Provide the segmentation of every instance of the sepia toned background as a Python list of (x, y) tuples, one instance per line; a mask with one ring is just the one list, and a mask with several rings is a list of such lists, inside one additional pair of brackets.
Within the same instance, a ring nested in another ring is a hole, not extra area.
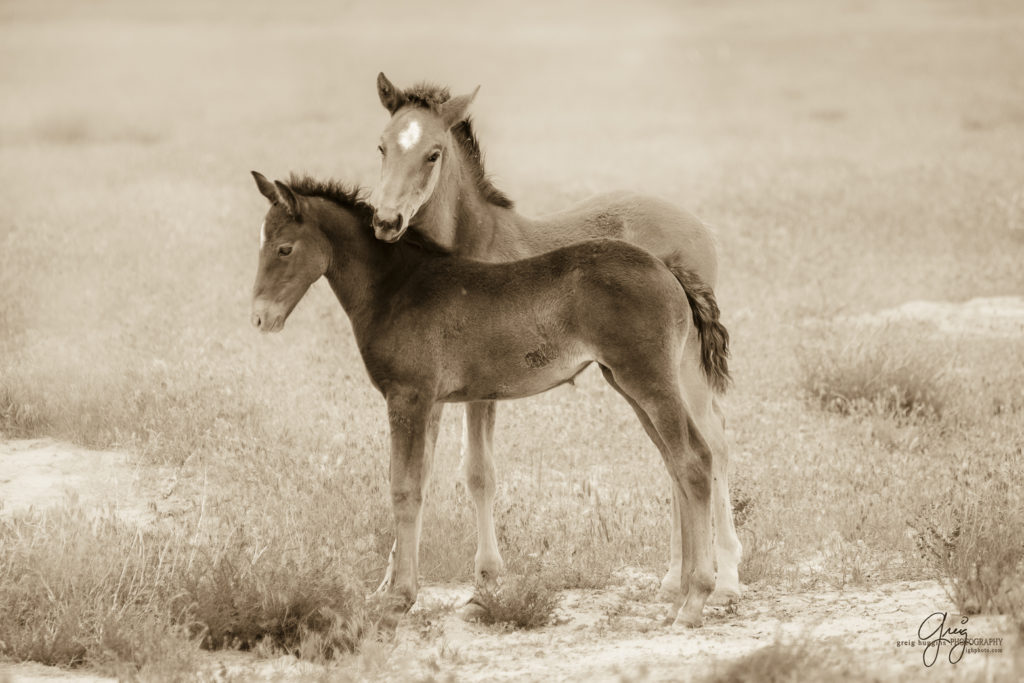
[[(451, 626), (451, 605), (409, 617), (394, 651), (375, 645), (328, 665), (327, 672), (445, 672), (469, 677), (513, 669), (516, 646), (542, 662), (523, 676), (611, 674), (612, 670), (670, 676), (681, 661), (708, 676), (766, 645), (784, 666), (847, 666), (885, 676), (923, 675), (918, 659), (892, 647), (935, 609), (985, 613), (987, 632), (1013, 634), (1023, 615), (1024, 352), (1024, 7), (1014, 2), (789, 2), (774, 3), (647, 2), (399, 3), (4, 2), (0, 7), (0, 380), (0, 500), (0, 605), (23, 617), (0, 624), (0, 656), (167, 677), (203, 669), (198, 624), (223, 637), (320, 662), (325, 651), (350, 648), (336, 630), (281, 638), (272, 631), (290, 609), (331, 607), (339, 624), (363, 623), (361, 595), (380, 581), (391, 537), (383, 402), (367, 381), (344, 314), (323, 282), (313, 287), (279, 336), (260, 336), (249, 327), (249, 299), (265, 203), (248, 171), (284, 178), (293, 170), (372, 186), (378, 170), (377, 139), (387, 119), (373, 85), (381, 70), (400, 88), (425, 79), (465, 93), (482, 86), (471, 110), (490, 174), (528, 216), (562, 209), (601, 190), (628, 189), (667, 197), (714, 225), (720, 244), (719, 303), (731, 335), (735, 386), (725, 398), (736, 519), (745, 550), (740, 576), (750, 591), (736, 609), (715, 611), (700, 634), (671, 634), (651, 611), (668, 550), (668, 487), (662, 466), (628, 407), (590, 371), (575, 386), (500, 407), (496, 440), (499, 468), (498, 534), (512, 576), (542, 575), (540, 590), (581, 600), (603, 626), (557, 626), (540, 636)], [(424, 532), (421, 570), (426, 584), (469, 587), (475, 542), (471, 503), (457, 481), (459, 406), (447, 409)], [(20, 481), (13, 454), (35, 447), (25, 439), (54, 439), (67, 472), (86, 448), (126, 453), (128, 489), (113, 502), (100, 485), (68, 497), (57, 474), (33, 509), (12, 506)], [(801, 633), (847, 609), (813, 611), (814, 596), (846, 592), (864, 621), (835, 628), (881, 654), (873, 664), (840, 649), (817, 657), (769, 634)], [(655, 639), (663, 649), (595, 664), (586, 654), (632, 638)], [(907, 616), (864, 635), (887, 591), (909, 591)], [(1004, 657), (965, 664), (1011, 672), (1013, 648)], [(447, 627), (462, 657), (437, 649)], [(782, 612), (769, 606), (778, 595), (801, 598)], [(542, 644), (566, 636), (560, 652)]]

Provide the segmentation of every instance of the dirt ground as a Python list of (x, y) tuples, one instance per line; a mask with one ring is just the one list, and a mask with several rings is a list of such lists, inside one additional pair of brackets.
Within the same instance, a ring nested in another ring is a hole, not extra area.
[[(736, 606), (709, 608), (704, 628), (686, 632), (663, 624), (670, 606), (655, 599), (658, 576), (624, 569), (621, 583), (604, 590), (566, 591), (554, 625), (532, 631), (516, 631), (459, 620), (453, 609), (469, 594), (469, 586), (428, 586), (392, 641), (370, 643), (361, 653), (327, 668), (286, 657), (269, 659), (238, 652), (204, 653), (204, 669), (210, 680), (299, 680), (315, 678), (406, 680), (669, 680), (688, 679), (724, 670), (731, 661), (780, 641), (807, 646), (810, 657), (822, 657), (885, 679), (948, 680), (1011, 670), (1018, 649), (1006, 622), (1002, 618), (971, 616), (968, 632), (972, 638), (1002, 638), (1000, 654), (966, 653), (957, 665), (950, 665), (946, 649), (932, 667), (923, 666), (921, 647), (898, 646), (898, 641), (914, 638), (923, 619), (936, 612), (956, 610), (940, 585), (932, 581), (902, 582), (841, 591), (786, 593), (763, 586), (751, 587)], [(0, 441), (0, 493), (4, 515), (60, 503), (68, 497), (90, 507), (108, 507), (143, 525), (176, 507), (187, 505), (172, 472), (156, 472), (133, 466), (131, 455), (90, 450), (48, 440)], [(81, 671), (67, 671), (34, 663), (0, 663), (0, 681), (111, 680)]]

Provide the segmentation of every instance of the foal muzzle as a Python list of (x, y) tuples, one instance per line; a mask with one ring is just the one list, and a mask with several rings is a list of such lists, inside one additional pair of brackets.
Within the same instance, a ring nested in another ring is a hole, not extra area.
[(407, 226), (406, 217), (401, 213), (397, 213), (395, 218), (391, 219), (385, 219), (380, 214), (375, 212), (371, 221), (374, 231), (375, 237), (379, 240), (390, 243), (396, 242), (403, 236)]
[(283, 312), (275, 310), (275, 306), (269, 302), (256, 300), (253, 305), (250, 321), (255, 328), (264, 333), (277, 332), (283, 329), (286, 316)]

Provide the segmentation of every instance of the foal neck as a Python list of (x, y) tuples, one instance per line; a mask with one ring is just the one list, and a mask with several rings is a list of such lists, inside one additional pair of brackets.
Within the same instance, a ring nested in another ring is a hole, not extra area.
[(328, 200), (317, 199), (313, 218), (330, 245), (329, 266), (324, 274), (339, 301), (357, 327), (362, 320), (376, 312), (394, 281), (402, 279), (430, 255), (419, 247), (401, 242), (390, 244), (377, 240), (374, 236), (369, 213), (350, 210)]

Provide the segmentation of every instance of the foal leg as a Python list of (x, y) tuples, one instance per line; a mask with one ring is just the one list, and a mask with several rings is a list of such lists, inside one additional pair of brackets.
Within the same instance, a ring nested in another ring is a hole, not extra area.
[(674, 602), (680, 600), (684, 594), (681, 572), (683, 561), (683, 550), (682, 545), (683, 533), (680, 521), (681, 519), (680, 500), (681, 492), (671, 479), (671, 489), (672, 495), (671, 512), (670, 556), (667, 574), (663, 577), (658, 595), (661, 600)]
[(742, 553), (742, 546), (735, 529), (728, 479), (728, 446), (724, 432), (725, 422), (721, 407), (714, 397), (712, 403), (713, 414), (706, 423), (705, 432), (708, 436), (713, 451), (712, 492), (718, 572), (715, 591), (708, 600), (710, 604), (719, 605), (730, 604), (741, 597), (741, 587), (738, 575), (738, 566)]
[[(473, 501), (476, 513), (478, 545), (474, 563), (475, 586), (493, 589), (504, 565), (497, 543), (493, 512), (496, 489), (496, 475), (492, 449), (496, 407), (495, 401), (467, 403), (463, 424), (462, 447), (462, 468), (468, 490)], [(482, 616), (483, 609), (473, 596), (458, 612), (464, 620), (474, 620)]]
[(666, 444), (665, 460), (679, 489), (679, 524), (684, 533), (682, 547), (691, 557), (681, 564), (682, 584), (685, 589), (682, 606), (677, 613), (675, 624), (698, 628), (702, 623), (702, 612), (707, 599), (714, 589), (716, 574), (712, 521), (711, 490), (712, 452), (683, 403), (670, 397), (666, 399), (658, 399), (647, 411)]
[(613, 371), (616, 387), (630, 399), (638, 415), (644, 414), (659, 437), (655, 442), (661, 452), (668, 470), (679, 490), (680, 526), (683, 532), (682, 544), (683, 560), (680, 569), (682, 580), (688, 587), (675, 619), (677, 625), (696, 627), (701, 625), (704, 604), (715, 587), (715, 559), (713, 545), (711, 494), (712, 452), (683, 400), (677, 383), (658, 376), (634, 377)]
[(493, 435), (495, 423), (496, 403), (492, 401), (467, 403), (463, 429), (463, 440), (462, 465), (467, 487), (473, 500), (476, 511), (478, 544), (474, 565), (476, 581), (482, 585), (492, 585), (503, 569), (504, 564), (498, 548), (493, 513), (496, 489), (496, 474), (493, 457)]
[(699, 364), (699, 339), (688, 340), (683, 363), (680, 367), (680, 383), (688, 405), (692, 408), (694, 417), (713, 454), (712, 467), (712, 498), (716, 556), (718, 567), (716, 589), (709, 600), (712, 604), (721, 605), (728, 604), (738, 599), (741, 591), (738, 575), (738, 569), (742, 548), (735, 529), (728, 482), (728, 444), (725, 434), (725, 420), (717, 397), (709, 386)]
[[(673, 603), (674, 613), (679, 609), (689, 586), (683, 586), (683, 576), (689, 577), (692, 566), (693, 553), (687, 553), (684, 557), (683, 548), (684, 537), (681, 522), (680, 498), (682, 494), (670, 472), (670, 483), (672, 491), (672, 525), (673, 533), (670, 539), (672, 553), (667, 574), (663, 580), (659, 598)], [(666, 453), (667, 447), (651, 420), (641, 406), (625, 391), (617, 383), (612, 373), (608, 368), (601, 366), (602, 373), (611, 386), (630, 404), (649, 437), (661, 453)], [(687, 562), (689, 565), (684, 572), (684, 566)]]
[(391, 437), (390, 482), (392, 503), (396, 527), (396, 538), (390, 592), (400, 598), (402, 607), (407, 610), (415, 601), (418, 590), (418, 555), (419, 537), (422, 521), (422, 504), (429, 473), (429, 460), (426, 447), (431, 421), (441, 413), (432, 403), (421, 398), (413, 392), (395, 392), (387, 397), (388, 413)]
[[(444, 403), (436, 403), (432, 409), (427, 428), (424, 459), (426, 474), (424, 478), (424, 491), (431, 471)], [(395, 558), (397, 539), (391, 549), (384, 578), (376, 590), (376, 594), (387, 592), (394, 580)], [(419, 545), (420, 528), (417, 528), (417, 554)]]

